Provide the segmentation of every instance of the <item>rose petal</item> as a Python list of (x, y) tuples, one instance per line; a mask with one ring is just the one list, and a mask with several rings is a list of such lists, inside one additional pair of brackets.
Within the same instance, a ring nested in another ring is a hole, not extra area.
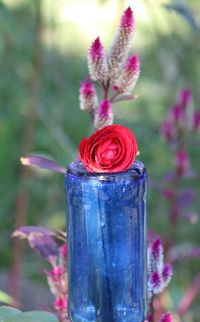
[(127, 128), (120, 125), (110, 125), (96, 132), (87, 139), (85, 138), (80, 142), (79, 149), (79, 157), (87, 169), (91, 172), (120, 172), (128, 169), (134, 161), (138, 150), (136, 139), (132, 132)]

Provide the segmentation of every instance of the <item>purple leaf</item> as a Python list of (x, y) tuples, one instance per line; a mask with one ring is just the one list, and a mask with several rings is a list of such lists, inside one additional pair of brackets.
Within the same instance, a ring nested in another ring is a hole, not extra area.
[(113, 103), (124, 101), (129, 100), (134, 100), (138, 98), (138, 96), (136, 95), (123, 95), (123, 96), (116, 98), (113, 99)]
[(41, 256), (42, 257), (48, 260), (52, 257), (57, 256), (58, 254), (58, 247), (55, 241), (50, 236), (46, 235), (40, 235), (32, 234), (28, 239), (30, 246), (38, 251)]
[(31, 247), (38, 251), (40, 255), (44, 258), (48, 260), (50, 260), (52, 257), (57, 256), (58, 252), (58, 247), (52, 236), (56, 236), (56, 234), (50, 230), (46, 228), (42, 227), (26, 226), (25, 227), (21, 227), (18, 229), (13, 233), (13, 237), (18, 237), (22, 239), (27, 239), (29, 243), (30, 247)]
[(30, 234), (41, 234), (51, 236), (55, 236), (56, 234), (56, 233), (44, 227), (30, 226), (24, 226), (15, 230), (13, 234), (13, 237), (19, 237), (23, 239), (26, 238), (28, 238)]
[(28, 156), (24, 157), (21, 157), (20, 160), (23, 165), (35, 166), (41, 168), (49, 170), (56, 172), (63, 173), (65, 174), (66, 172), (66, 168), (59, 165), (55, 162), (46, 158), (38, 156)]

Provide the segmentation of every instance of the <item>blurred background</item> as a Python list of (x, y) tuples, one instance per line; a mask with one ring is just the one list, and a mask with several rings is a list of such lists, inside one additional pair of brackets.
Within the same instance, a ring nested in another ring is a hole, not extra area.
[[(168, 203), (150, 183), (160, 181), (172, 166), (173, 159), (166, 143), (160, 134), (160, 126), (168, 114), (169, 108), (175, 101), (177, 93), (182, 87), (188, 86), (193, 91), (193, 103), (191, 108), (195, 110), (200, 107), (200, 5), (199, 0), (163, 0), (139, 0), (135, 1), (115, 0), (1, 0), (0, 5), (0, 162), (0, 289), (16, 297), (22, 304), (24, 309), (35, 309), (40, 305), (44, 305), (50, 300), (44, 279), (41, 273), (43, 264), (36, 255), (18, 241), (12, 240), (11, 235), (15, 228), (21, 225), (39, 225), (54, 229), (65, 229), (64, 176), (35, 169), (22, 168), (19, 161), (20, 157), (29, 153), (38, 154), (52, 158), (62, 165), (66, 165), (76, 157), (78, 145), (82, 137), (91, 134), (90, 117), (79, 109), (79, 89), (81, 80), (87, 75), (87, 49), (98, 35), (108, 49), (122, 12), (129, 5), (135, 9), (136, 29), (131, 51), (140, 56), (142, 69), (141, 77), (134, 91), (139, 97), (136, 101), (118, 104), (114, 107), (115, 121), (131, 128), (137, 136), (140, 150), (140, 159), (147, 165), (150, 181), (148, 204), (148, 224), (150, 229), (166, 239), (169, 232), (168, 213)], [(176, 263), (174, 270), (174, 275), (166, 300), (168, 309), (175, 309), (184, 293), (200, 270), (200, 258), (186, 259)], [(200, 241), (199, 232), (200, 225), (199, 221), (200, 199), (196, 198), (190, 207), (195, 216), (195, 220), (181, 219), (173, 242), (183, 248), (191, 244), (197, 247)], [(199, 136), (188, 140), (188, 150), (191, 157), (191, 163), (196, 172), (200, 172), (199, 151)], [(200, 297), (197, 295), (183, 321), (199, 321), (200, 312), (199, 303)], [(189, 183), (196, 191), (197, 197), (200, 192), (200, 185), (196, 177)]]

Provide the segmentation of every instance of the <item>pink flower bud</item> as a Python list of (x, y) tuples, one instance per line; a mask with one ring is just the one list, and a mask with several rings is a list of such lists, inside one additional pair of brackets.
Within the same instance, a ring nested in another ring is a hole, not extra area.
[(80, 88), (80, 97), (79, 95), (80, 103), (80, 109), (85, 111), (90, 112), (96, 108), (98, 104), (98, 101), (96, 91), (94, 86), (92, 82), (88, 81), (83, 81)]
[(154, 322), (153, 315), (154, 314), (149, 313), (147, 316), (147, 320), (144, 321), (148, 322)]
[(90, 50), (89, 48), (89, 53), (91, 57), (91, 58), (93, 61), (97, 60), (102, 59), (103, 55), (103, 46), (100, 41), (100, 37), (96, 38), (92, 44)]
[(166, 287), (169, 283), (171, 280), (173, 273), (172, 267), (169, 263), (165, 265), (162, 272), (162, 276), (164, 284), (164, 287)]
[(111, 101), (107, 99), (103, 99), (100, 104), (97, 110), (94, 121), (94, 126), (96, 129), (100, 129), (108, 125), (111, 125), (113, 122), (113, 114), (111, 106)]
[(130, 5), (124, 12), (121, 18), (121, 20), (120, 24), (121, 28), (125, 28), (132, 29), (134, 28), (135, 21), (134, 23), (134, 18), (132, 8), (131, 10)]
[(178, 102), (181, 108), (184, 110), (191, 104), (192, 100), (192, 93), (190, 89), (188, 88), (183, 88), (180, 92), (178, 98)]
[(155, 260), (156, 260), (163, 256), (163, 246), (160, 238), (155, 239), (152, 243), (151, 248), (152, 255)]
[(68, 306), (68, 301), (67, 296), (64, 298), (58, 297), (54, 302), (54, 306), (56, 310), (62, 311), (67, 310)]
[(193, 130), (197, 132), (199, 132), (200, 130), (200, 110), (196, 111), (195, 110), (193, 117)]
[(178, 127), (184, 126), (185, 117), (185, 113), (181, 106), (181, 105), (176, 104), (178, 105), (174, 105), (171, 109), (170, 112), (171, 119), (174, 124)]
[(60, 247), (60, 251), (63, 258), (66, 258), (67, 256), (68, 251), (67, 246), (67, 244), (65, 243)]
[(53, 281), (58, 281), (62, 275), (63, 273), (63, 268), (60, 266), (56, 266), (58, 267), (54, 267), (49, 273), (49, 274)]
[(102, 81), (106, 81), (108, 78), (108, 68), (106, 55), (104, 52), (104, 48), (100, 41), (100, 39), (99, 37), (95, 39), (91, 46), (89, 50), (88, 57), (88, 66), (90, 75), (92, 79), (92, 80), (97, 81), (95, 80)]
[(118, 79), (116, 80), (115, 87), (116, 85), (119, 89), (119, 91), (126, 92), (130, 92), (134, 87), (135, 86), (140, 74), (140, 62), (139, 57), (135, 56), (137, 55), (133, 55), (131, 56), (130, 56), (126, 63), (122, 72)]
[(123, 13), (119, 27), (110, 50), (109, 59), (109, 73), (110, 79), (112, 84), (115, 83), (119, 76), (123, 70), (124, 64), (127, 59), (135, 26), (133, 12), (131, 8), (129, 7)]
[(183, 150), (181, 150), (177, 152), (176, 157), (176, 163), (177, 171), (181, 174), (183, 174), (187, 172), (190, 168), (190, 163), (188, 154)]
[(175, 132), (174, 129), (173, 124), (168, 120), (166, 120), (162, 123), (161, 128), (161, 133), (163, 137), (164, 137), (167, 142), (169, 142), (173, 140)]
[(159, 321), (160, 322), (172, 322), (172, 317), (170, 313), (168, 312), (169, 313), (165, 313), (161, 318)]
[(103, 99), (99, 106), (98, 111), (99, 116), (101, 116), (103, 118), (107, 118), (111, 110), (111, 103), (108, 99), (104, 99), (104, 101)]
[(158, 272), (155, 272), (151, 273), (149, 280), (149, 285), (151, 289), (154, 294), (158, 294), (161, 290), (162, 286), (162, 280), (160, 274)]

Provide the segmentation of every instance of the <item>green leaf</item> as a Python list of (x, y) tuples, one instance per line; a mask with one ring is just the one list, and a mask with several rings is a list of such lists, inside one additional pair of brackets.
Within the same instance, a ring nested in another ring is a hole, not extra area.
[(55, 315), (54, 315), (51, 313), (43, 311), (35, 311), (25, 312), (25, 313), (13, 308), (5, 306), (1, 306), (0, 309), (0, 322), (37, 322), (35, 321), (44, 322), (58, 322), (58, 320)]
[(5, 306), (1, 306), (0, 309), (0, 322), (4, 322), (6, 318), (7, 319), (10, 319), (10, 317), (12, 321), (14, 321), (13, 318), (14, 317), (22, 313), (18, 310), (11, 307)]
[(37, 322), (35, 321), (44, 322), (58, 322), (58, 320), (55, 315), (52, 314), (52, 313), (41, 311), (31, 311), (33, 312), (29, 312), (21, 313), (15, 316), (4, 320), (0, 322)]
[(6, 293), (0, 290), (0, 302), (2, 302), (6, 304), (10, 304), (10, 305), (14, 303), (14, 299)]

